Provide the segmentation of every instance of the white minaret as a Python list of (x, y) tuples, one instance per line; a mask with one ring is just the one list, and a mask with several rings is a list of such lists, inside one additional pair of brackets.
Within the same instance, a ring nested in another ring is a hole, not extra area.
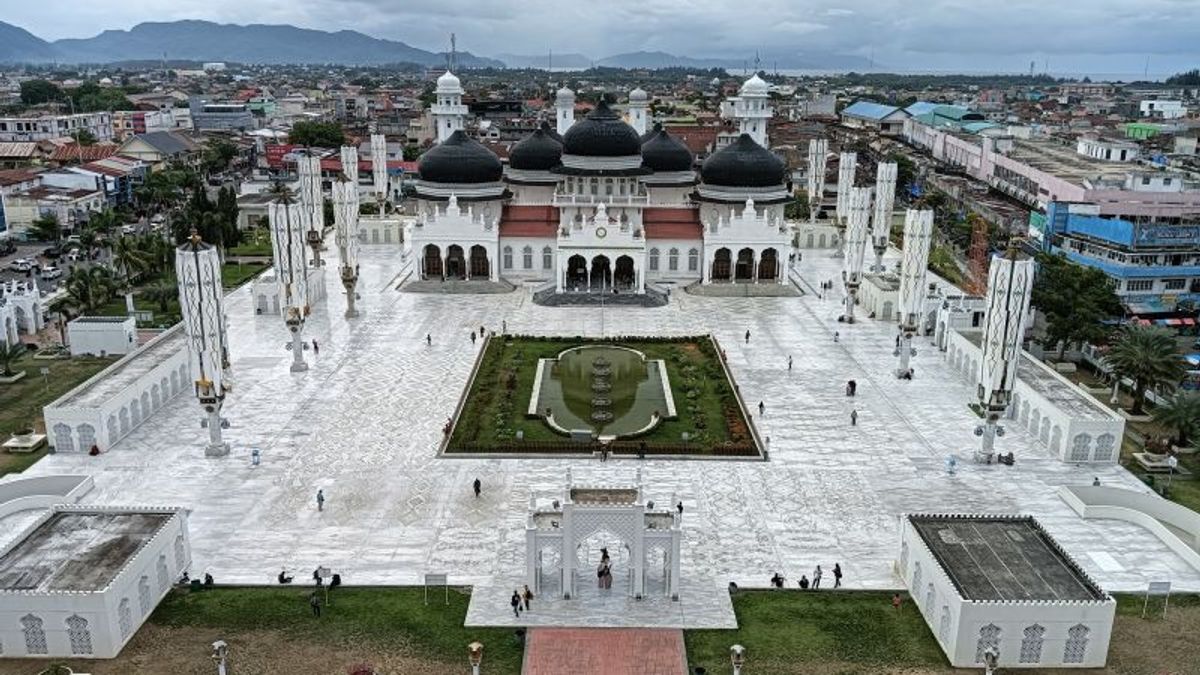
[(876, 256), (872, 271), (877, 272), (884, 272), (883, 257), (889, 244), (897, 173), (897, 165), (893, 163), (880, 163), (877, 167), (875, 194), (875, 202), (872, 220), (872, 237), (874, 249)]
[(347, 175), (343, 175), (332, 186), (335, 227), (335, 242), (338, 248), (341, 262), (341, 277), (347, 297), (346, 319), (360, 316), (355, 307), (356, 296), (358, 240), (357, 236), (359, 211), (358, 184)]
[(866, 248), (869, 235), (868, 229), (872, 188), (867, 187), (851, 189), (848, 198), (849, 204), (845, 242), (846, 246), (842, 275), (846, 290), (844, 318), (845, 323), (855, 323), (854, 308), (862, 276)]
[(648, 96), (646, 91), (638, 87), (631, 91), (629, 95), (629, 122), (639, 136), (646, 134), (648, 127)]
[(982, 445), (976, 456), (977, 461), (990, 461), (993, 455), (995, 437), (1004, 433), (998, 422), (1009, 406), (1016, 380), (1026, 317), (1028, 313), (1034, 274), (1033, 260), (1019, 255), (1014, 247), (1005, 254), (993, 257), (990, 264), (980, 363), (977, 384), (977, 396), (985, 416), (985, 423), (976, 428), (976, 434), (982, 437)]
[(358, 165), (359, 159), (358, 152), (358, 148), (354, 146), (342, 146), (340, 150), (340, 159), (342, 167), (342, 173), (353, 183), (357, 186), (359, 179), (359, 169)]
[(274, 267), (279, 290), (280, 304), (288, 330), (291, 334), (293, 355), (292, 372), (301, 372), (309, 369), (303, 357), (304, 343), (300, 337), (309, 310), (307, 292), (307, 266), (305, 248), (306, 219), (301, 208), (286, 190), (274, 203), (270, 204), (268, 212), (272, 238)]
[(387, 146), (385, 134), (371, 134), (370, 140), (372, 168), (373, 190), (375, 197), (380, 208), (378, 212), (380, 216), (384, 214), (383, 206), (386, 202), (388, 197), (388, 180), (386, 163), (387, 159)]
[(555, 100), (556, 114), (556, 131), (560, 136), (565, 134), (570, 127), (574, 124), (575, 94), (571, 89), (564, 86), (556, 92)]
[(206, 456), (215, 457), (228, 455), (229, 447), (222, 439), (222, 422), (220, 414), (226, 394), (231, 384), (227, 373), (229, 366), (228, 341), (224, 308), (220, 256), (217, 248), (203, 242), (194, 230), (189, 240), (176, 249), (175, 261), (182, 321), (186, 333), (190, 371), (194, 379), (194, 393), (206, 414), (209, 439), (205, 452)]
[(436, 101), (430, 109), (436, 126), (436, 135), (438, 143), (444, 142), (456, 131), (464, 129), (466, 119), (468, 115), (468, 108), (462, 104), (463, 91), (459, 78), (452, 73), (448, 71), (438, 78), (435, 91)]
[(839, 160), (839, 166), (835, 212), (835, 225), (840, 232), (838, 250), (834, 257), (843, 255), (845, 248), (846, 230), (850, 211), (849, 198), (851, 191), (854, 187), (857, 160), (855, 152), (841, 152)]
[(733, 101), (733, 115), (738, 120), (739, 134), (748, 134), (758, 143), (764, 147), (769, 147), (767, 131), (768, 120), (772, 117), (773, 112), (769, 104), (769, 85), (756, 74), (744, 82), (739, 92), (739, 96)]
[(810, 223), (815, 223), (819, 208), (823, 198), (828, 147), (828, 140), (821, 138), (810, 140), (808, 162), (807, 190), (809, 197)]
[(313, 250), (313, 265), (318, 267), (322, 264), (320, 257), (320, 247), (323, 239), (324, 219), (324, 200), (321, 184), (319, 158), (305, 154), (298, 158), (297, 163), (299, 182), (299, 199), (306, 223), (306, 241)]
[(910, 358), (913, 354), (912, 339), (920, 327), (926, 293), (925, 282), (932, 235), (933, 210), (907, 209), (903, 237), (903, 254), (900, 274), (899, 297), (900, 328), (902, 339), (898, 350), (899, 362), (897, 377), (903, 377), (908, 372)]

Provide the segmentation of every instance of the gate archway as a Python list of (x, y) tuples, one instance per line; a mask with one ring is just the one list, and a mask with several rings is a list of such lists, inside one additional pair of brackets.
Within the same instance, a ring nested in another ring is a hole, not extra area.
[(636, 287), (636, 276), (633, 258), (627, 255), (622, 255), (617, 258), (613, 277), (613, 282), (615, 287), (623, 289), (628, 289)]
[(441, 254), (439, 247), (433, 244), (429, 244), (425, 246), (423, 259), (424, 263), (425, 278), (429, 279), (434, 278), (440, 279), (444, 278), (443, 273)]
[(747, 248), (742, 248), (738, 253), (735, 269), (735, 280), (742, 281), (754, 279), (754, 253), (753, 249)]
[(455, 244), (449, 246), (447, 250), (446, 271), (445, 276), (449, 279), (465, 279), (467, 270), (464, 252), (461, 246)]
[(763, 251), (760, 260), (758, 270), (758, 280), (776, 280), (779, 274), (778, 265), (778, 261), (776, 249), (772, 248)]
[(581, 255), (573, 255), (568, 259), (567, 282), (568, 288), (577, 290), (581, 288), (585, 288), (587, 284), (587, 266), (586, 259)]
[(712, 281), (727, 281), (731, 280), (731, 253), (729, 249), (722, 247), (715, 252), (711, 277)]
[(603, 255), (597, 255), (592, 260), (592, 266), (589, 281), (589, 287), (593, 290), (604, 291), (611, 287), (612, 283), (612, 271), (610, 261), (608, 257)]
[(479, 278), (487, 279), (490, 278), (490, 271), (488, 258), (486, 248), (481, 245), (473, 245), (470, 250), (470, 278), (474, 279)]

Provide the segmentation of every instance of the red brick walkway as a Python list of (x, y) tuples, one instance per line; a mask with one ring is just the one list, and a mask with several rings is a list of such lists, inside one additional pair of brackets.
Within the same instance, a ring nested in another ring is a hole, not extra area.
[(685, 669), (684, 643), (681, 631), (676, 629), (627, 629), (535, 628), (528, 631), (523, 671), (523, 675), (682, 675)]

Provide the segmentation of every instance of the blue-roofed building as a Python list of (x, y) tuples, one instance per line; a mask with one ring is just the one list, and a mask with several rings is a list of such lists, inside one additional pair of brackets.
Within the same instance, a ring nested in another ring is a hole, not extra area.
[(843, 109), (840, 115), (842, 124), (851, 127), (875, 130), (884, 135), (900, 135), (904, 129), (904, 121), (912, 117), (907, 111), (898, 107), (864, 100), (860, 100)]
[(905, 108), (905, 110), (911, 117), (917, 117), (932, 111), (935, 108), (942, 104), (925, 101), (918, 101)]

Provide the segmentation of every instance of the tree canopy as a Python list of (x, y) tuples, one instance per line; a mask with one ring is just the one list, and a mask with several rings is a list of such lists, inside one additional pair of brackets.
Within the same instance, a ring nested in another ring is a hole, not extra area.
[(1047, 323), (1044, 344), (1048, 347), (1058, 346), (1060, 360), (1070, 344), (1082, 342), (1097, 343), (1105, 338), (1107, 331), (1101, 321), (1122, 315), (1121, 304), (1115, 293), (1112, 280), (1099, 269), (1075, 264), (1062, 255), (1040, 254), (1037, 259), (1038, 269), (1032, 295), (1032, 304), (1045, 315)]
[(1131, 410), (1132, 414), (1143, 414), (1147, 389), (1156, 388), (1173, 391), (1185, 373), (1184, 362), (1176, 350), (1174, 337), (1169, 330), (1153, 326), (1127, 326), (1120, 333), (1106, 356), (1106, 360), (1118, 376), (1133, 380), (1133, 405)]
[(326, 147), (331, 148), (340, 147), (345, 141), (344, 131), (340, 123), (316, 121), (298, 121), (293, 126), (289, 134), (289, 143), (312, 147)]
[(20, 83), (20, 101), (26, 105), (37, 105), (62, 100), (64, 95), (61, 89), (53, 83), (43, 79), (33, 79)]

